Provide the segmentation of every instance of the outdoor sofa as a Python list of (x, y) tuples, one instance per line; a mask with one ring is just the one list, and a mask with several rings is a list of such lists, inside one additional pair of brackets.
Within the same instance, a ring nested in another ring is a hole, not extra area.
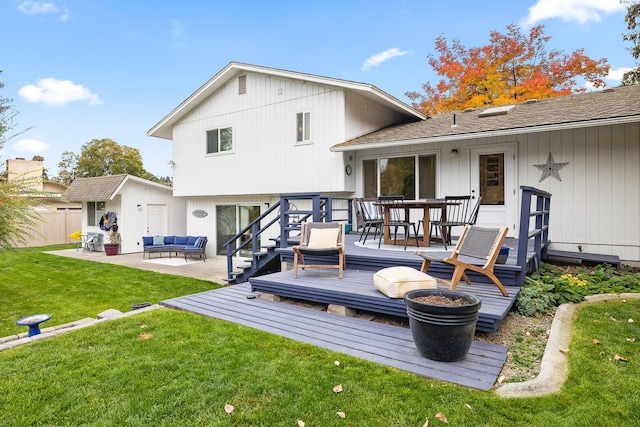
[(188, 256), (197, 255), (206, 262), (206, 245), (208, 241), (207, 236), (143, 236), (143, 259), (147, 253), (149, 260), (152, 253), (159, 253), (161, 257), (163, 252), (168, 252), (170, 259), (175, 252), (177, 257), (179, 253), (183, 254), (186, 262)]

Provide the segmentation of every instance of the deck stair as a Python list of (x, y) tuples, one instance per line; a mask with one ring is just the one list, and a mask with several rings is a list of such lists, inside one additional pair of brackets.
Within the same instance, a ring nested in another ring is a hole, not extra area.
[[(407, 318), (406, 307), (403, 299), (397, 299), (389, 298), (377, 290), (373, 284), (374, 271), (356, 270), (350, 268), (343, 271), (343, 279), (338, 279), (335, 272), (299, 271), (298, 278), (294, 279), (291, 271), (285, 271), (258, 277), (254, 277), (249, 280), (252, 292), (260, 292), (317, 303), (342, 305), (353, 309)], [(483, 302), (480, 309), (477, 330), (488, 332), (496, 332), (500, 324), (513, 305), (520, 290), (518, 286), (505, 286), (510, 296), (504, 297), (495, 285), (482, 283), (472, 282), (471, 286), (463, 283), (457, 289), (462, 292), (466, 292), (480, 297)], [(446, 289), (446, 285), (438, 284), (439, 288)]]
[(245, 283), (163, 301), (161, 305), (231, 322), (275, 334), (326, 349), (424, 376), (482, 390), (490, 390), (495, 383), (507, 358), (507, 347), (474, 341), (468, 354), (463, 360), (455, 362), (436, 362), (421, 356), (415, 346), (409, 329), (402, 327), (355, 318), (347, 317), (299, 306), (274, 302), (259, 298), (246, 298), (252, 295), (249, 284)]

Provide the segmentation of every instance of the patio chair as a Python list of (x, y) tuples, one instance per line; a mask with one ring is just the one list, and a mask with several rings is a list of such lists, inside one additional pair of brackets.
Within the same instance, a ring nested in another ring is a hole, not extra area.
[(471, 212), (467, 221), (467, 224), (474, 225), (476, 224), (480, 206), (481, 206), (482, 196), (479, 196), (473, 209)]
[[(383, 232), (385, 227), (389, 229), (388, 232), (391, 233), (392, 226), (394, 230), (394, 245), (396, 244), (397, 238), (397, 232), (399, 227), (403, 227), (405, 232), (404, 247), (405, 251), (409, 237), (411, 227), (417, 244), (418, 240), (416, 226), (415, 222), (411, 222), (407, 216), (405, 219), (405, 211), (402, 203), (404, 200), (404, 196), (379, 196), (378, 201), (384, 208), (388, 209), (389, 215), (388, 221), (382, 223), (382, 228)], [(385, 236), (381, 236), (378, 247), (379, 248), (384, 237)]]
[[(339, 278), (342, 278), (345, 265), (345, 254), (344, 250), (345, 232), (345, 222), (332, 222), (328, 223), (320, 222), (301, 222), (300, 244), (293, 247), (294, 255), (293, 278), (297, 278), (298, 268), (325, 268), (338, 269), (339, 274)], [(325, 263), (316, 263), (318, 258), (326, 258)]]
[[(486, 275), (499, 289), (504, 297), (509, 295), (493, 271), (499, 253), (508, 231), (508, 227), (496, 228), (484, 228), (466, 224), (451, 256), (443, 259), (428, 253), (418, 251), (415, 253), (423, 258), (421, 271), (426, 273), (432, 261), (448, 263), (454, 267), (454, 272), (451, 281), (435, 278), (441, 282), (447, 284), (451, 290), (455, 290), (461, 278), (468, 284), (471, 283), (464, 271), (469, 270)], [(471, 259), (481, 260), (485, 263), (481, 267), (467, 261)], [(464, 257), (465, 261), (460, 260), (459, 255)]]
[(379, 206), (373, 204), (373, 201), (366, 201), (362, 199), (358, 199), (359, 209), (362, 215), (363, 229), (359, 241), (365, 244), (372, 228), (374, 228), (374, 241), (377, 237), (378, 233), (382, 234), (383, 218), (382, 212)]
[(440, 220), (431, 222), (430, 239), (431, 237), (431, 232), (435, 229), (437, 236), (437, 228), (440, 228), (443, 239), (443, 243), (446, 239), (446, 244), (452, 245), (451, 233), (452, 235), (452, 228), (456, 226), (463, 226), (467, 224), (468, 216), (468, 209), (471, 196), (445, 196), (446, 210), (446, 217), (444, 214)]

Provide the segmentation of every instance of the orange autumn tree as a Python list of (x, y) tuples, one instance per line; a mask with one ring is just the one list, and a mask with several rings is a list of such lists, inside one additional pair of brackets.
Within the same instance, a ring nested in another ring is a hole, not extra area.
[(594, 60), (585, 55), (583, 48), (569, 54), (554, 50), (546, 51), (546, 44), (552, 38), (544, 34), (544, 25), (532, 27), (528, 35), (522, 33), (517, 25), (510, 24), (505, 34), (492, 30), (489, 44), (482, 47), (465, 48), (457, 38), (449, 45), (443, 35), (435, 40), (435, 47), (439, 55), (428, 55), (428, 63), (442, 78), (434, 88), (428, 81), (423, 86), (424, 93), (410, 92), (405, 93), (413, 102), (415, 108), (427, 114), (432, 114), (495, 105), (511, 104), (529, 99), (539, 99), (561, 96), (585, 91), (584, 87), (577, 87), (577, 78), (580, 77), (595, 87), (605, 87), (604, 79), (610, 68), (606, 58)]

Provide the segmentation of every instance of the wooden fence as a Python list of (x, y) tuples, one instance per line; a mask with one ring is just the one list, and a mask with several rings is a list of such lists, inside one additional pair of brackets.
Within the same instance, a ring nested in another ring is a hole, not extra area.
[(69, 238), (68, 235), (82, 229), (82, 214), (81, 210), (72, 210), (66, 209), (57, 211), (45, 211), (39, 212), (42, 220), (35, 226), (30, 236), (26, 236), (26, 244), (18, 246), (23, 247), (31, 247), (70, 243), (75, 243), (76, 241)]

